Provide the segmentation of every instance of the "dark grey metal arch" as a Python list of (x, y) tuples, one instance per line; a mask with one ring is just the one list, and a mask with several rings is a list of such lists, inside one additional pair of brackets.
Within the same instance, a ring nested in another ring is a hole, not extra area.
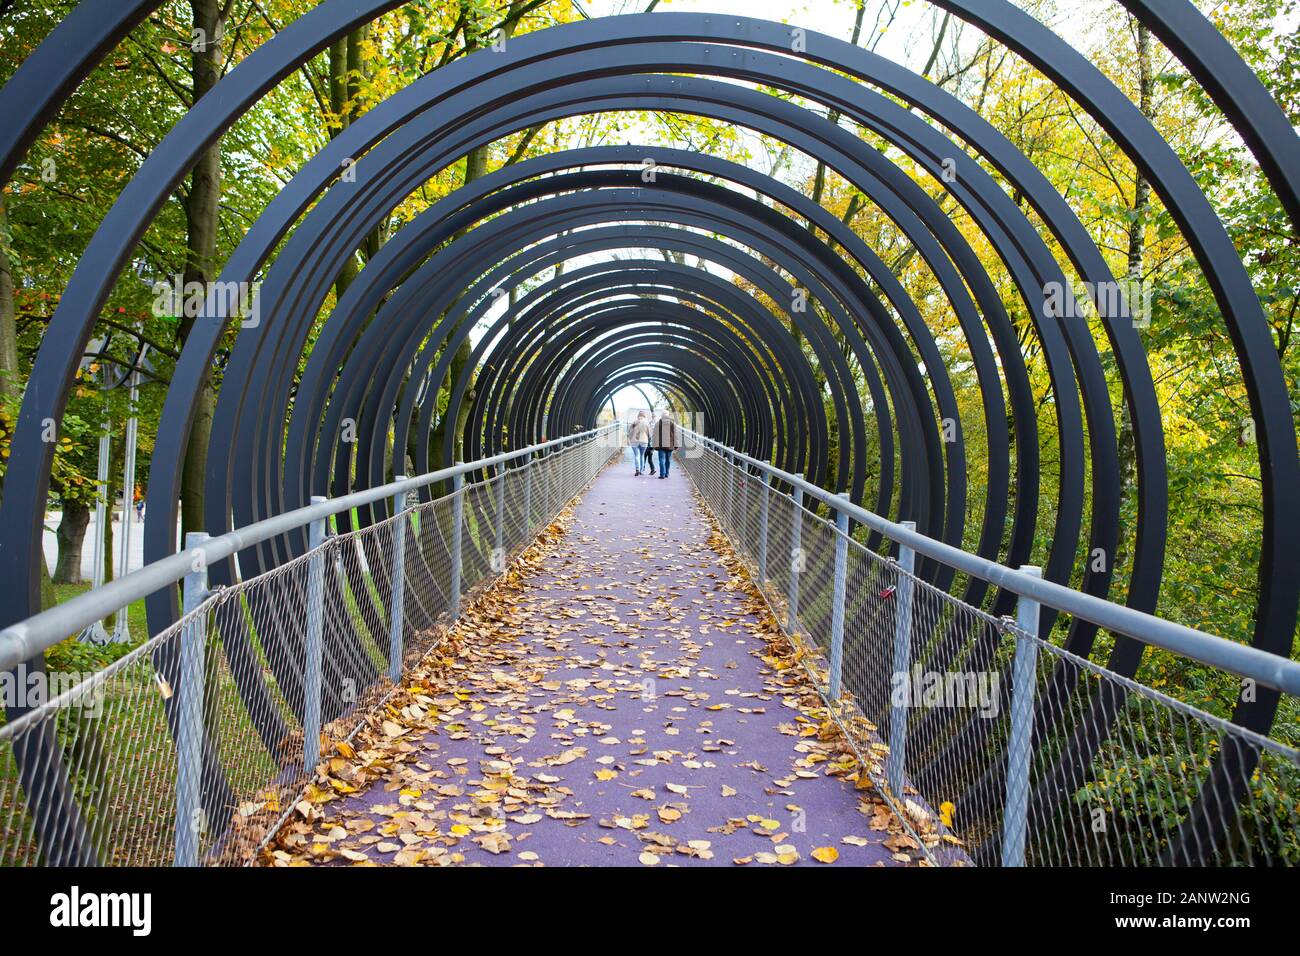
[[(953, 0), (941, 4), (993, 33), (1022, 55), (1028, 56), (1096, 115), (1157, 185), (1190, 240), (1229, 321), (1259, 429), (1265, 500), (1265, 535), (1255, 644), (1281, 653), (1289, 649), (1300, 582), (1300, 566), (1284, 544), (1297, 535), (1300, 504), (1281, 492), (1296, 485), (1300, 472), (1286, 391), (1259, 308), (1220, 223), (1170, 150), (1107, 81), (1041, 25), (999, 0)], [(70, 379), (64, 345), (79, 349), (129, 247), (197, 152), (264, 90), (325, 43), (394, 4), (330, 1), (277, 36), (222, 84), (224, 97), (208, 97), (177, 127), (127, 190), (89, 247), (43, 345), (24, 404), (0, 517), (11, 534), (0, 560), (11, 615), (31, 610), (37, 549), (30, 519), (43, 499), (50, 457), (35, 441), (43, 417), (60, 417)], [(741, 19), (679, 14), (561, 27), (562, 38), (522, 37), (490, 72), (494, 80), (516, 65), (556, 55), (551, 42), (571, 50), (697, 40), (786, 51), (787, 27)], [(1296, 212), (1294, 175), (1279, 157), (1294, 156), (1294, 132), (1280, 129), (1269, 109), (1249, 110), (1235, 100), (1258, 90), (1243, 80), (1242, 67), (1231, 55), (1225, 81), (1207, 69), (1209, 51), (1223, 56), (1227, 44), (1215, 46), (1184, 3), (1171, 4), (1160, 18), (1147, 3), (1128, 4), (1181, 53), (1256, 149), (1294, 218)], [(809, 34), (809, 58), (884, 87), (922, 109), (970, 141), (1009, 177), (1040, 175), (1006, 143), (899, 68), (824, 37)], [(1163, 473), (1153, 461), (1160, 445), (1131, 366), (1125, 376), (1126, 396), (1136, 421), (1142, 413), (1149, 428), (1138, 439), (1144, 462), (1139, 551), (1156, 554), (1164, 532)], [(17, 138), (0, 153), (7, 164), (72, 85), (149, 4), (136, 3), (118, 19), (104, 19), (102, 40), (68, 58), (64, 78), (39, 96), (40, 107), (15, 126)], [(1136, 568), (1129, 601), (1153, 606), (1161, 564), (1154, 558)], [(1061, 213), (1060, 197), (1027, 191), (1026, 195), (1052, 227), (1074, 230), (1078, 221)], [(1267, 727), (1277, 698), (1265, 693), (1256, 704), (1238, 707), (1237, 719), (1249, 726)], [(1082, 274), (1094, 274), (1101, 257), (1086, 244), (1065, 247)], [(448, 90), (485, 81), (461, 67), (437, 78)], [(1130, 673), (1141, 649), (1121, 641), (1111, 665)], [(290, 188), (284, 208), (306, 203), (313, 194), (309, 179)], [(1135, 343), (1132, 331), (1107, 325), (1114, 341)], [(31, 83), (31, 72), (15, 77), (18, 95)], [(1122, 362), (1132, 362), (1141, 351), (1117, 349)], [(1094, 530), (1107, 515), (1094, 513)], [(283, 227), (272, 223), (263, 236)]]

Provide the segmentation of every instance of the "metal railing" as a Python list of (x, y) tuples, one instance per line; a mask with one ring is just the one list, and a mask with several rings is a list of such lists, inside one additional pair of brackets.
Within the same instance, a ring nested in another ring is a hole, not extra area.
[[(1098, 625), (1116, 639), (1129, 638), (1246, 681), (1293, 695), (1300, 693), (1300, 664), (1044, 581), (1035, 567), (1013, 570), (918, 534), (912, 522), (893, 523), (815, 485), (686, 430), (685, 469), (782, 627), (806, 653), (801, 660), (818, 682), (833, 719), (845, 730), (874, 784), (908, 824), (914, 840), (934, 863), (1025, 865), (1300, 864), (1300, 752), (1077, 656), (1038, 635), (1040, 607), (1058, 611), (1053, 637), (1074, 617)], [(1016, 618), (997, 618), (918, 577), (914, 563), (919, 555), (1018, 595)], [(867, 530), (884, 536), (880, 554), (863, 544)]]
[[(618, 450), (621, 427), (611, 426), (334, 499), (314, 498), (312, 505), (218, 537), (188, 535), (185, 550), (0, 632), (0, 676), (14, 677), (7, 690), (36, 694), (27, 713), (0, 727), (0, 864), (242, 865), (293, 808), (307, 786), (318, 786), (317, 767), (339, 741), (346, 741), (409, 665), (433, 647), (458, 616), (462, 603), (505, 571), (514, 557), (584, 488)], [(52, 695), (46, 679), (22, 663), (120, 607), (183, 581), (183, 614), (178, 621), (98, 672)], [(310, 550), (266, 573), (209, 591), (205, 569), (256, 543), (305, 527)], [(387, 501), (390, 517), (345, 534), (327, 534), (330, 516)], [(408, 504), (409, 493), (426, 486), (446, 489), (450, 492), (421, 504)]]

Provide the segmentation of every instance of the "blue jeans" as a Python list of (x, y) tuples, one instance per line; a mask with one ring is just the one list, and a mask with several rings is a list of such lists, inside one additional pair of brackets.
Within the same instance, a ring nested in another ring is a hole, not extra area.
[(661, 476), (667, 476), (669, 472), (669, 467), (671, 459), (672, 451), (667, 449), (657, 449), (659, 465), (659, 471)]
[(647, 443), (636, 443), (631, 446), (635, 470), (638, 474), (644, 466), (648, 466), (649, 462), (649, 451)]

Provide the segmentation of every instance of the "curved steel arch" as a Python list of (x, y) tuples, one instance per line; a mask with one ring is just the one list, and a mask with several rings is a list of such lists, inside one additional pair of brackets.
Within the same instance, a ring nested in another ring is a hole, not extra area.
[[(1064, 509), (1063, 511), (1065, 511)], [(1023, 496), (1022, 497), (1023, 499)]]
[[(1151, 180), (1187, 236), (1221, 306), (1236, 348), (1258, 427), (1265, 513), (1255, 645), (1280, 653), (1289, 651), (1300, 584), (1300, 565), (1284, 546), (1300, 530), (1300, 504), (1282, 492), (1300, 482), (1289, 400), (1259, 303), (1219, 220), (1173, 152), (1135, 108), (1100, 73), (1047, 29), (1002, 0), (939, 0), (940, 4), (986, 30), (1039, 67), (1098, 119)], [(36, 441), (45, 418), (61, 416), (72, 374), (67, 351), (79, 351), (129, 249), (197, 154), (268, 88), (333, 39), (398, 3), (331, 0), (285, 29), (222, 82), (221, 95), (201, 99), (145, 164), (96, 233), (68, 288), (41, 349), (22, 409), (0, 514), (11, 540), (0, 554), (11, 615), (33, 610), (39, 542), (32, 518), (44, 499), (51, 452)], [(669, 48), (653, 68), (693, 69), (694, 40), (741, 50), (731, 61), (764, 77), (755, 48), (788, 52), (788, 27), (748, 20), (685, 14), (658, 14), (573, 25), (512, 41), (512, 51), (477, 78), (461, 63), (442, 72), (428, 89), (489, 95), (518, 78), (513, 72), (573, 58), (597, 61), (617, 50)], [(927, 113), (972, 144), (1021, 190), (1051, 229), (1072, 237), (1061, 245), (1084, 277), (1110, 274), (1071, 213), (1033, 166), (965, 107), (893, 64), (829, 38), (809, 33), (807, 59), (880, 86)], [(1293, 219), (1297, 212), (1296, 140), (1274, 103), (1243, 102), (1263, 91), (1245, 66), (1190, 6), (1176, 1), (1157, 12), (1143, 0), (1124, 1), (1181, 55), (1254, 148)], [(43, 121), (106, 50), (156, 4), (132, 3), (102, 22), (102, 34), (61, 64), (52, 56), (62, 36), (95, 37), (87, 2), (32, 56), (33, 67), (19, 70), (0, 103), (28, 102), (9, 138), (0, 138), (0, 172), (10, 170)], [(1163, 467), (1159, 465), (1159, 417), (1151, 415), (1149, 377), (1133, 330), (1107, 320), (1106, 328), (1120, 362), (1129, 409), (1138, 431), (1141, 509), (1130, 603), (1150, 609), (1157, 593), (1165, 528)], [(1065, 334), (1087, 408), (1093, 465), (1104, 481), (1093, 494), (1093, 540), (1114, 540), (1114, 515), (1095, 493), (1113, 486), (1113, 420), (1099, 413), (1098, 368), (1084, 341)], [(1012, 272), (1041, 279), (1059, 274), (1033, 231), (995, 213), (985, 224), (1007, 240), (993, 244)], [(1237, 708), (1236, 720), (1255, 729), (1267, 728), (1278, 698), (1267, 692)], [(959, 202), (995, 202), (997, 197), (967, 191), (967, 180), (981, 184), (979, 168), (959, 152)], [(292, 183), (280, 208), (301, 211), (316, 193), (310, 176)], [(1120, 640), (1110, 666), (1131, 674), (1142, 647)], [(252, 264), (256, 245), (289, 225), (273, 216), (244, 259)], [(372, 131), (397, 120), (401, 104), (377, 108)], [(920, 480), (935, 488), (942, 480), (932, 458)], [(820, 70), (819, 87), (853, 82)], [(1211, 55), (1227, 58), (1222, 78), (1209, 67)], [(1109, 581), (1085, 576), (1084, 587), (1108, 590)], [(1052, 315), (1041, 315), (1039, 335), (1051, 337)], [(929, 135), (910, 123), (914, 147)], [(802, 63), (782, 58), (791, 73), (806, 72)], [(1070, 635), (1090, 647), (1091, 628)], [(706, 62), (701, 71), (735, 74)], [(190, 411), (177, 407), (179, 415), (187, 432)], [(263, 483), (261, 499), (270, 500), (275, 489)], [(909, 125), (898, 115), (877, 123)], [(904, 444), (905, 454), (919, 435), (913, 430)], [(368, 424), (387, 410), (381, 401)], [(832, 274), (836, 265), (812, 260)], [(327, 149), (310, 164), (329, 161)]]
[[(1066, 555), (1052, 564), (1053, 571), (1062, 576), (1065, 575), (1069, 566), (1069, 554), (1065, 548), (1060, 552)], [(1082, 481), (1082, 465), (1073, 469), (1078, 475), (1075, 480), (1073, 496), (1076, 502), (1082, 501), (1082, 489), (1077, 488), (1079, 481)], [(1096, 385), (1097, 380), (1100, 376), (1100, 369), (1095, 362), (1093, 365), (1095, 387), (1092, 394), (1098, 395), (1102, 390)], [(1108, 501), (1113, 498), (1113, 494), (1098, 493), (1094, 498), (1095, 502)], [(1080, 428), (1066, 428), (1062, 430), (1062, 437), (1069, 436), (1069, 434), (1079, 434)], [(1058, 514), (1065, 515), (1073, 514), (1076, 509), (1072, 507), (1062, 507), (1062, 509), (1058, 510)], [(1108, 459), (1111, 464), (1108, 469), (1108, 473), (1114, 473), (1114, 455), (1113, 448), (1110, 452)], [(1074, 536), (1067, 533), (1062, 533), (1062, 528), (1058, 526), (1058, 541), (1061, 538), (1069, 538)], [(1096, 440), (1097, 432), (1097, 428), (1092, 428), (1090, 433)], [(1106, 442), (1102, 442), (1101, 447), (1109, 446)], [(1082, 457), (1074, 459), (1082, 463)], [(1101, 488), (1099, 492), (1105, 492), (1106, 488)], [(1049, 324), (1048, 329), (1053, 328)]]
[[(369, 356), (365, 356), (365, 365), (369, 365)], [(378, 454), (378, 448), (377, 446), (372, 449), (374, 453)], [(372, 460), (378, 460), (378, 458), (372, 458)], [(385, 332), (385, 337), (387, 336), (387, 332)]]
[[(659, 316), (673, 325), (643, 327), (615, 311), (611, 314), (579, 317), (552, 338), (538, 358), (539, 363), (556, 364), (562, 356), (561, 350), (570, 351), (580, 336), (589, 336), (590, 345), (564, 369), (538, 369), (542, 383), (552, 381), (548, 421), (562, 432), (581, 426), (586, 419), (574, 414), (569, 395), (574, 379), (587, 375), (592, 366), (628, 349), (659, 342), (679, 348), (688, 347), (694, 342), (698, 353), (717, 368), (731, 387), (715, 390), (717, 398), (711, 409), (694, 409), (708, 414), (707, 422), (717, 421), (719, 429), (738, 435), (743, 431), (744, 422), (758, 420), (766, 409), (745, 374), (746, 356), (725, 334), (726, 324), (684, 316)], [(618, 331), (618, 336), (593, 341), (590, 337), (600, 333)], [(584, 401), (591, 393), (583, 392), (580, 397)], [(519, 379), (523, 385), (528, 378), (526, 374)], [(534, 389), (531, 396), (537, 397), (541, 391)]]
[[(654, 240), (647, 237), (668, 231), (658, 227), (631, 227), (621, 226), (587, 230), (574, 238), (581, 241), (575, 245), (573, 240), (553, 239), (534, 248), (534, 254), (540, 256), (527, 267), (528, 271), (545, 268), (553, 262), (561, 262), (573, 252), (589, 253), (604, 248), (646, 243)], [(512, 259), (498, 269), (501, 274), (489, 273), (474, 288), (499, 288), (510, 283), (498, 280), (516, 265)], [(409, 392), (399, 410), (397, 428), (403, 438), (415, 399)], [(698, 281), (707, 281), (713, 285), (715, 295), (730, 295), (733, 309), (742, 308), (738, 291), (725, 289), (712, 277), (698, 276)], [(420, 422), (420, 433), (427, 433), (432, 429), (432, 406), (426, 406)], [(433, 357), (435, 350), (425, 348), (425, 357), (417, 367), (418, 377), (425, 377), (424, 363)], [(462, 318), (453, 317), (452, 324), (473, 323), (482, 318), (477, 314)], [(794, 358), (789, 345), (778, 339), (775, 346), (788, 357)], [(472, 290), (461, 302), (468, 302), (476, 297)], [(422, 466), (427, 464), (427, 449), (422, 449)], [(791, 367), (797, 374), (803, 371), (799, 364)], [(325, 435), (331, 432), (327, 419), (326, 426), (322, 430)], [(428, 310), (427, 301), (418, 307)], [(766, 317), (766, 313), (758, 313), (760, 318)]]
[[(615, 245), (626, 244), (627, 229), (612, 230), (600, 237), (605, 245)], [(438, 307), (426, 299), (412, 306), (410, 312), (418, 319), (420, 316), (438, 312)], [(510, 220), (501, 224), (493, 224), (492, 229), (504, 235), (519, 235), (519, 227)], [(472, 315), (466, 319), (454, 318), (446, 324), (458, 327), (462, 337), (467, 333), (467, 329), (476, 319)], [(442, 361), (432, 377), (436, 382), (446, 372), (446, 364), (449, 360), (449, 354), (444, 351)], [(375, 361), (374, 355), (367, 351), (362, 351), (360, 361), (365, 369)], [(408, 335), (409, 348), (413, 348), (423, 337), (423, 332), (415, 331)], [(425, 362), (431, 361), (436, 353), (436, 339), (435, 345), (424, 350)], [(496, 284), (496, 276), (490, 275), (481, 282), (481, 286), (488, 287)], [(453, 288), (443, 290), (444, 301), (454, 296), (458, 290)], [(545, 234), (558, 227), (553, 223), (547, 226), (539, 227), (539, 234)], [(649, 234), (639, 229), (636, 239), (630, 240), (637, 244), (646, 240), (638, 237)], [(424, 365), (417, 366), (417, 378), (425, 378)], [(429, 419), (427, 413), (421, 427), (424, 432), (429, 429)], [(403, 426), (408, 413), (402, 412), (399, 416), (399, 428)], [(437, 272), (439, 264), (435, 263), (426, 268), (431, 273)], [(328, 419), (324, 431), (327, 435), (334, 430)], [(589, 237), (584, 242), (584, 249), (594, 248)], [(564, 220), (562, 225), (572, 225), (572, 220)], [(395, 297), (393, 305), (402, 305)], [(465, 301), (472, 300), (474, 296), (465, 296)], [(577, 238), (590, 235), (587, 233), (580, 233)], [(454, 272), (454, 269), (444, 269), (443, 272)], [(381, 337), (375, 336), (378, 346)], [(566, 201), (571, 204), (577, 200), (570, 199)], [(391, 337), (385, 332), (384, 340)], [(450, 343), (454, 346), (457, 340), (453, 339)], [(409, 398), (405, 406), (411, 405)], [(764, 313), (757, 313), (762, 318)], [(544, 251), (546, 247), (538, 247)]]
[[(760, 355), (742, 346), (754, 344), (736, 335), (723, 319), (710, 312), (704, 299), (681, 285), (673, 287), (677, 296), (701, 307), (693, 308), (667, 302), (636, 300), (590, 301), (593, 297), (605, 294), (605, 288), (616, 293), (649, 288), (645, 283), (614, 288), (605, 286), (582, 302), (564, 304), (568, 326), (545, 325), (548, 340), (537, 355), (538, 369), (519, 368), (529, 360), (521, 347), (503, 355), (507, 364), (491, 368), (491, 376), (476, 381), (482, 415), (471, 409), (469, 421), (483, 424), (466, 437), (469, 458), (484, 450), (479, 435), (490, 437), (502, 434), (503, 429), (494, 429), (508, 383), (515, 383), (512, 406), (524, 411), (538, 393), (530, 387), (529, 378), (535, 374), (548, 381), (548, 358), (587, 362), (586, 352), (602, 343), (594, 337), (599, 333), (618, 329), (632, 335), (642, 326), (674, 332), (683, 328), (695, 329), (710, 342), (717, 342), (735, 362), (731, 363), (737, 386), (748, 400), (748, 412), (742, 420), (752, 423), (753, 439), (758, 446), (771, 448), (775, 444), (767, 425), (776, 417), (776, 410), (783, 407), (784, 380), (774, 378), (760, 362)], [(718, 422), (729, 427), (731, 419)], [(585, 340), (575, 338), (582, 333), (588, 336)], [(718, 342), (713, 333), (727, 340)]]
[[(626, 204), (623, 206), (611, 205), (611, 200), (600, 196), (568, 196), (552, 201), (563, 207), (578, 208), (600, 202), (615, 211), (627, 208)], [(504, 234), (518, 233), (520, 227), (512, 223), (509, 227), (501, 225), (495, 221), (484, 228)], [(829, 365), (837, 361), (836, 355), (828, 343), (823, 360)], [(816, 337), (818, 330), (815, 325), (810, 325), (807, 330), (810, 337)], [(433, 308), (429, 303), (424, 303), (420, 309), (427, 314)], [(599, 221), (605, 214), (599, 211), (589, 214), (596, 217), (595, 221)], [(572, 225), (575, 220), (568, 220), (565, 225)], [(536, 214), (536, 209), (531, 208), (531, 214)], [(657, 210), (655, 216), (663, 216)], [(435, 375), (436, 380), (441, 372)]]

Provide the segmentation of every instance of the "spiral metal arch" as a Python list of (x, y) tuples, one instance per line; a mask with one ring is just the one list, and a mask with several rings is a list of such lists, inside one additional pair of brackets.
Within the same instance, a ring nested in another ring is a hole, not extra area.
[[(891, 217), (933, 272), (962, 330), (979, 387), (987, 479), (977, 553), (1013, 565), (1029, 559), (1041, 496), (1053, 493), (1056, 517), (1045, 576), (1068, 584), (1081, 547), (1114, 555), (1120, 539), (1116, 413), (1091, 332), (1048, 308), (1045, 287), (1070, 287), (1043, 234), (966, 149), (988, 162), (1024, 198), (1077, 274), (1095, 288), (1115, 281), (1098, 247), (1044, 175), (986, 122), (950, 95), (889, 60), (812, 32), (792, 51), (790, 26), (734, 17), (661, 12), (592, 20), (529, 34), (436, 71), (372, 108), (310, 160), (267, 208), (225, 265), (220, 281), (250, 281), (265, 269), (259, 327), (241, 330), (220, 390), (204, 502), (212, 534), (303, 504), (309, 495), (383, 484), (389, 424), (422, 471), (588, 425), (617, 388), (651, 383), (697, 413), (721, 441), (863, 500), (869, 476), (877, 485), (870, 507), (960, 545), (967, 521), (967, 441), (953, 383), (917, 305), (864, 241), (797, 191), (753, 171), (706, 156), (659, 148), (604, 147), (547, 155), (483, 177), (427, 209), (380, 250), (330, 314), (299, 379), (298, 362), (329, 285), (367, 232), (423, 181), (473, 148), (530, 125), (595, 111), (655, 109), (694, 113), (758, 130), (822, 159)], [(327, 0), (270, 39), (182, 117), (126, 187), (86, 249), (51, 322), (24, 397), (0, 508), (0, 585), (7, 624), (39, 610), (40, 537), (53, 450), (40, 433), (61, 417), (94, 321), (139, 238), (199, 155), (280, 80), (349, 31), (402, 4), (399, 0)], [(1035, 65), (1094, 118), (1143, 172), (1187, 238), (1228, 324), (1256, 425), (1265, 516), (1253, 644), (1289, 655), (1300, 596), (1300, 499), (1300, 466), (1289, 396), (1263, 311), (1225, 228), (1172, 149), (1110, 80), (1048, 29), (1004, 0), (935, 0)], [(1275, 102), (1222, 36), (1186, 0), (1119, 0), (1177, 55), (1249, 145), (1294, 224), (1300, 225), (1300, 141)], [(84, 78), (161, 0), (84, 1), (65, 18), (0, 91), (0, 182), (16, 172), (28, 147)], [(1153, 611), (1163, 570), (1168, 501), (1160, 410), (1142, 344), (1130, 321), (1098, 301), (1135, 439), (1139, 516), (1127, 604)], [(887, 158), (850, 132), (795, 103), (725, 81), (739, 79), (786, 91), (836, 111), (889, 142), (938, 180), (989, 240), (1030, 317), (1057, 400), (1059, 479), (1051, 490), (1038, 464), (1038, 418), (1014, 325), (989, 273), (935, 201)], [(201, 384), (229, 321), (214, 299), (183, 350), (163, 411), (148, 491), (147, 558), (169, 554), (183, 458)], [(53, 862), (92, 862), (52, 741), (34, 737), (17, 755), (26, 792), (46, 795), (45, 816), (75, 837), (50, 847)], [(543, 270), (623, 248), (692, 254), (698, 267), (646, 258), (596, 262), (544, 281)], [(239, 556), (244, 573), (272, 568), (306, 549), (292, 534)], [(1278, 695), (1264, 689), (1232, 717), (1254, 731), (1269, 729)], [(1144, 646), (1120, 639), (1107, 666), (1134, 674)], [(176, 620), (176, 594), (149, 599), (151, 631)], [(220, 765), (207, 747), (206, 789), (215, 811), (226, 796)], [(489, 327), (453, 381), (451, 355), (480, 322)], [(1083, 569), (1081, 590), (1107, 597), (1113, 588), (1109, 570)], [(1074, 621), (1065, 647), (1087, 656), (1096, 628)], [(1207, 774), (1202, 804), (1223, 798), (1232, 767)], [(356, 658), (344, 635), (329, 635), (328, 654)], [(251, 653), (248, 634), (225, 637), (232, 658)], [(986, 636), (948, 633), (942, 655)], [(952, 572), (923, 564), (920, 574), (946, 588)], [(1193, 814), (1187, 839), (1206, 837), (1209, 816)], [(238, 688), (252, 711), (265, 693), (255, 682)], [(175, 684), (178, 664), (163, 652), (154, 664)], [(453, 401), (437, 421), (436, 394), (446, 381)], [(358, 423), (356, 444), (337, 440), (346, 418)], [(641, 178), (641, 152), (656, 160), (653, 181)], [(1010, 594), (988, 597), (994, 614), (1010, 610)], [(339, 180), (344, 161), (357, 157), (355, 182)], [(976, 581), (961, 596), (979, 605), (987, 596)], [(511, 308), (492, 321), (492, 305), (508, 293)], [(258, 726), (268, 748), (284, 727)], [(358, 514), (362, 526), (385, 516), (375, 507)], [(941, 441), (943, 422), (956, 422), (955, 441)], [(231, 580), (229, 564), (212, 569), (214, 581)], [(1067, 783), (1082, 761), (1057, 768)], [(1077, 742), (1085, 757), (1101, 738)], [(804, 289), (808, 309), (789, 306)]]

